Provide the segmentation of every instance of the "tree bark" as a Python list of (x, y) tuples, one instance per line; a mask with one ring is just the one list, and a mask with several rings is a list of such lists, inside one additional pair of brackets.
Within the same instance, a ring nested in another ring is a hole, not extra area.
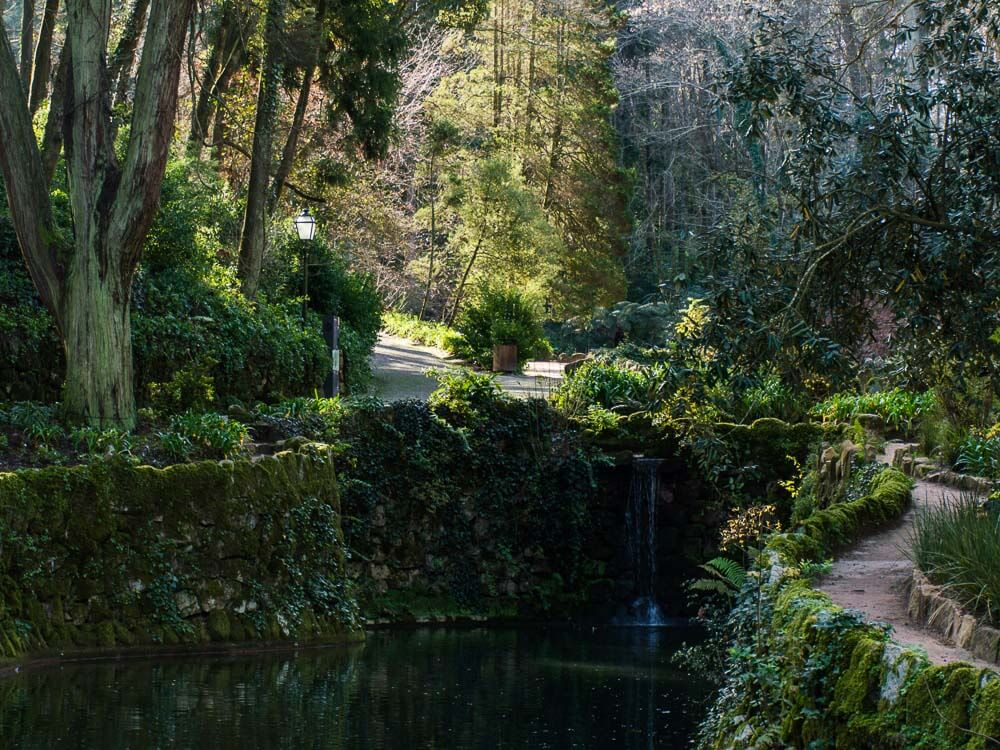
[(34, 17), (35, 5), (34, 0), (22, 0), (22, 12), (20, 36), (20, 74), (23, 93), (27, 96), (30, 86), (32, 66), (32, 57), (34, 33)]
[(115, 86), (114, 104), (117, 106), (126, 100), (134, 66), (136, 53), (145, 22), (148, 10), (149, 0), (135, 0), (133, 4), (112, 60), (109, 78)]
[(286, 140), (279, 165), (274, 177), (268, 203), (268, 211), (273, 212), (281, 198), (288, 179), (291, 173), (298, 148), (298, 143), (302, 129), (311, 91), (312, 80), (315, 73), (315, 65), (310, 65), (304, 72), (302, 85), (300, 89), (291, 127)]
[(46, 186), (51, 185), (55, 172), (62, 147), (64, 119), (64, 104), (67, 94), (69, 73), (71, 66), (71, 46), (68, 40), (64, 43), (53, 84), (48, 113), (43, 135), (41, 154), (42, 158)]
[(431, 223), (430, 234), (430, 249), (428, 274), (423, 298), (418, 318), (423, 321), (429, 300), (433, 283), (435, 254), (436, 246), (436, 204), (437, 184), (435, 168), (435, 159), (433, 153), (430, 162), (431, 179), (430, 198)]
[(265, 249), (265, 219), (268, 187), (271, 169), (273, 136), (278, 106), (279, 85), (282, 71), (280, 45), (283, 29), (286, 0), (269, 0), (265, 21), (265, 52), (260, 77), (247, 199), (242, 231), (238, 271), (243, 295), (249, 299), (256, 298)]
[[(47, 181), (41, 152), (35, 142), (27, 100), (0, 97), (0, 158), (11, 214), (25, 260), (41, 299), (52, 312), (61, 336), (67, 360), (64, 408), (70, 419), (98, 426), (134, 427), (135, 413), (129, 307), (132, 282), (145, 237), (157, 207), (173, 130), (176, 109), (182, 52), (193, 0), (154, 0), (138, 74), (131, 129), (123, 163), (119, 164), (114, 145), (106, 56), (111, 16), (111, 0), (69, 0), (66, 49), (57, 79), (64, 77), (66, 101), (62, 116), (49, 114), (53, 123), (63, 120), (69, 193), (74, 231), (72, 246), (58, 245), (58, 235), (52, 223)], [(6, 90), (16, 79), (16, 66), (6, 37), (0, 43), (0, 90)]]
[(453, 325), (462, 301), (466, 284), (477, 259), (484, 240), (480, 237), (472, 254), (464, 272), (458, 288), (457, 288), (454, 302), (446, 322), (448, 326)]
[(193, 109), (187, 149), (190, 156), (200, 157), (213, 117), (218, 109), (222, 95), (228, 90), (230, 81), (245, 59), (245, 48), (244, 41), (250, 16), (245, 13), (241, 15), (234, 2), (228, 0), (224, 4), (211, 38), (209, 55), (202, 78), (196, 103)]
[(51, 58), (54, 29), (59, 7), (59, 0), (46, 0), (37, 42), (35, 50), (29, 97), (29, 109), (31, 113), (35, 114), (46, 97), (51, 73)]

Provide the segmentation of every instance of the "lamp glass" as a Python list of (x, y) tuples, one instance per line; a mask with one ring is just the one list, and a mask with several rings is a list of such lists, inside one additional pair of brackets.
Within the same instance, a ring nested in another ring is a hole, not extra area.
[(315, 235), (316, 222), (307, 209), (294, 219), (294, 221), (299, 239), (305, 241), (309, 241), (313, 239)]

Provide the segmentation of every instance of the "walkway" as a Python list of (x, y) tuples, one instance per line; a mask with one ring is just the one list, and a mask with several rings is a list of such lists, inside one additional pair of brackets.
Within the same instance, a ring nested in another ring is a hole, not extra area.
[[(426, 399), (437, 386), (436, 380), (426, 375), (429, 370), (453, 368), (462, 364), (440, 349), (415, 344), (405, 339), (382, 333), (372, 355), (376, 394), (386, 401), (394, 401), (408, 399)], [(505, 392), (519, 398), (547, 398), (558, 385), (562, 377), (563, 364), (552, 362), (528, 362), (524, 374), (499, 376), (497, 380)]]
[[(834, 562), (831, 572), (820, 583), (818, 588), (826, 593), (840, 606), (862, 612), (868, 620), (887, 623), (892, 626), (894, 640), (905, 645), (914, 645), (923, 648), (932, 662), (939, 664), (961, 661), (992, 669), (997, 667), (978, 659), (965, 650), (949, 644), (930, 629), (910, 622), (907, 613), (907, 603), (903, 591), (914, 566), (907, 555), (915, 517), (920, 509), (940, 505), (946, 501), (958, 499), (959, 491), (946, 486), (919, 480), (913, 492), (913, 503), (896, 525), (864, 539)], [(886, 447), (888, 455), (879, 459), (890, 464), (895, 445), (891, 443)]]

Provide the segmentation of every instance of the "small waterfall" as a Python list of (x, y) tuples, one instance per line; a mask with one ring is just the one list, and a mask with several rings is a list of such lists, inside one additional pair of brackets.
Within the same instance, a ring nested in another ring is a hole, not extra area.
[(633, 614), (633, 625), (656, 626), (664, 624), (664, 618), (655, 597), (655, 588), (657, 576), (657, 542), (656, 509), (659, 486), (659, 470), (662, 460), (636, 456), (633, 463), (633, 471), (626, 509), (626, 551), (632, 566), (635, 598), (631, 606)]

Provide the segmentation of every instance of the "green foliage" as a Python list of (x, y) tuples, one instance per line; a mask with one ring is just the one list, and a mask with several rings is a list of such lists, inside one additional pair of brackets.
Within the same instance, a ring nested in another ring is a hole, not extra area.
[[(263, 288), (271, 298), (293, 300), (302, 296), (302, 271), (303, 251), (308, 265), (308, 309), (318, 317), (337, 316), (341, 321), (340, 344), (345, 364), (345, 376), (348, 390), (353, 393), (362, 393), (371, 382), (370, 354), (376, 342), (382, 323), (383, 306), (381, 297), (371, 276), (351, 270), (346, 256), (319, 239), (303, 244), (297, 239), (277, 244), (270, 252), (263, 273)], [(318, 329), (321, 321), (311, 318), (308, 326)]]
[(811, 413), (828, 421), (852, 422), (861, 414), (874, 414), (881, 418), (887, 426), (907, 436), (915, 435), (915, 427), (922, 416), (933, 411), (935, 407), (935, 396), (934, 392), (915, 393), (896, 388), (891, 390), (860, 394), (848, 393), (838, 393), (813, 407)]
[(461, 415), (467, 419), (490, 412), (498, 404), (507, 398), (492, 374), (479, 373), (467, 368), (433, 371), (427, 374), (438, 380), (438, 388), (428, 397), (428, 404), (432, 410)]
[(483, 367), (491, 367), (494, 346), (505, 344), (518, 346), (518, 365), (530, 359), (543, 357), (551, 352), (542, 330), (540, 318), (535, 304), (523, 293), (515, 289), (484, 285), (479, 291), (473, 303), (466, 307), (458, 321), (456, 327), (460, 336), (455, 343), (456, 349), (460, 355)]
[(734, 598), (742, 589), (748, 578), (746, 569), (736, 561), (722, 557), (716, 557), (698, 567), (710, 574), (710, 577), (698, 579), (690, 582), (687, 586), (691, 591), (720, 594), (730, 599)]
[(184, 464), (163, 470), (107, 460), (72, 468), (55, 467), (0, 475), (0, 658), (17, 658), (34, 651), (64, 651), (256, 640), (337, 641), (358, 628), (356, 604), (344, 570), (345, 557), (334, 468), (328, 448), (315, 445), (252, 462)]
[(170, 419), (169, 431), (159, 435), (163, 446), (176, 460), (188, 460), (194, 457), (204, 458), (229, 459), (236, 457), (246, 452), (249, 435), (246, 425), (218, 414), (187, 411)]
[(172, 374), (169, 381), (162, 383), (149, 383), (149, 402), (151, 407), (162, 414), (172, 414), (188, 410), (207, 411), (215, 401), (214, 381), (210, 373), (212, 368), (217, 363), (209, 362), (183, 367)]
[(964, 495), (957, 500), (948, 501), (940, 506), (921, 509), (916, 518), (911, 543), (913, 560), (931, 581), (946, 587), (948, 595), (970, 611), (982, 613), (995, 622), (1000, 622), (1000, 513), (991, 505), (988, 511), (975, 496)]
[(557, 408), (570, 415), (586, 414), (592, 405), (611, 410), (628, 410), (637, 411), (649, 405), (655, 384), (652, 370), (601, 359), (585, 362), (566, 375), (553, 396), (553, 402)]
[(390, 334), (408, 339), (415, 343), (438, 348), (456, 354), (458, 334), (455, 330), (441, 323), (423, 320), (414, 315), (394, 311), (385, 313), (383, 317), (383, 327)]
[(1000, 479), (1000, 430), (994, 428), (985, 433), (977, 432), (969, 433), (957, 446), (956, 468), (966, 473), (989, 478)]

